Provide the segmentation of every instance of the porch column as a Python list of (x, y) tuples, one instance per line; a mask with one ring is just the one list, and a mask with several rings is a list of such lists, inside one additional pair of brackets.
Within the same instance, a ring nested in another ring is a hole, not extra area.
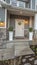
[(35, 34), (34, 35), (36, 40), (37, 38), (37, 13), (35, 13), (34, 20), (34, 26)]
[(32, 17), (30, 17), (29, 23), (29, 27), (32, 27)]
[(5, 27), (6, 29), (7, 19), (7, 9), (5, 9)]

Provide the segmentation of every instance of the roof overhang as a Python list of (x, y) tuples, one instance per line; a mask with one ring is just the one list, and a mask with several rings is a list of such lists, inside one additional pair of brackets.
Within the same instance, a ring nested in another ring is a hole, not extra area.
[(6, 2), (1, 1), (0, 4), (1, 2), (2, 7), (4, 7), (5, 8), (13, 14), (22, 15), (30, 16), (34, 16), (35, 12), (37, 12), (37, 11), (33, 10), (32, 10), (29, 8), (25, 8), (15, 7), (11, 5), (6, 3)]

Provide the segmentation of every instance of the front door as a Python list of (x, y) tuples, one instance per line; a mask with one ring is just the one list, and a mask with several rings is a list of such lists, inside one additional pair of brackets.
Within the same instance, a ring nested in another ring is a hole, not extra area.
[(24, 23), (23, 19), (16, 19), (15, 22), (15, 37), (22, 37), (23, 39), (24, 35)]

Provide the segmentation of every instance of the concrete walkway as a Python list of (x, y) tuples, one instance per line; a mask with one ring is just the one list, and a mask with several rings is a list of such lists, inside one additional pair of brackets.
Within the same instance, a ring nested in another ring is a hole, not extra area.
[(34, 53), (31, 49), (30, 50), (29, 43), (28, 41), (12, 41), (14, 42), (10, 41), (12, 42), (8, 41), (5, 41), (4, 46), (3, 44), (3, 49), (0, 49), (0, 60), (3, 59), (4, 60), (8, 59), (15, 58), (15, 55), (17, 57), (18, 56), (31, 54), (35, 54)]

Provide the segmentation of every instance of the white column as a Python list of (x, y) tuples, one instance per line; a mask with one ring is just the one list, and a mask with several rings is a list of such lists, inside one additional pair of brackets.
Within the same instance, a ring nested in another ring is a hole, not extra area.
[(30, 17), (29, 23), (29, 27), (32, 27), (32, 17)]
[(5, 9), (5, 27), (6, 29), (7, 18), (7, 9)]
[(34, 39), (36, 39), (37, 41), (37, 13), (35, 13), (34, 20), (34, 31), (35, 29)]
[(34, 24), (34, 29), (37, 30), (37, 13), (35, 13)]

